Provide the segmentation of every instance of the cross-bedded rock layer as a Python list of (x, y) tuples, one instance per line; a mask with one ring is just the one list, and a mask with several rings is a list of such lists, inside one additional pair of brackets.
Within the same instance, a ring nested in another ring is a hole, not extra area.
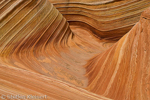
[(81, 27), (87, 28), (88, 29), (90, 33), (92, 30), (92, 33), (102, 39), (112, 40), (115, 41), (119, 39), (131, 29), (135, 24), (135, 23), (139, 21), (141, 13), (148, 7), (150, 6), (150, 1), (148, 0), (48, 0), (52, 3), (53, 3), (56, 8), (60, 11), (70, 24), (71, 26), (74, 25)]
[[(131, 29), (131, 28), (138, 19), (141, 12), (150, 5), (149, 0), (101, 0), (97, 2), (97, 0), (90, 1), (80, 0), (73, 1), (57, 0), (58, 1), (48, 0), (2, 0), (0, 3), (0, 67), (0, 95), (10, 95), (8, 94), (17, 95), (17, 94), (24, 95), (47, 95), (48, 100), (91, 100), (150, 100), (149, 78), (149, 62), (150, 51), (149, 53), (150, 13), (150, 9), (145, 10), (142, 14), (138, 23)], [(120, 38), (122, 37), (118, 42), (114, 41)], [(53, 5), (48, 1), (51, 1), (54, 5)], [(65, 17), (65, 18), (60, 14), (62, 13)]]

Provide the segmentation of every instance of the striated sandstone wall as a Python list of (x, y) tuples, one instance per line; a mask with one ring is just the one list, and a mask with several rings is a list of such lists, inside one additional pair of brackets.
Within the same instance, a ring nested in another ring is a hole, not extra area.
[(86, 28), (87, 29), (90, 31), (92, 31), (92, 33), (101, 39), (104, 39), (111, 40), (115, 41), (119, 39), (125, 34), (133, 27), (135, 23), (139, 21), (141, 13), (147, 8), (150, 6), (150, 0), (49, 0), (50, 2), (54, 4), (54, 5), (64, 16), (70, 24), (71, 26), (73, 25)]
[(150, 6), (150, 0), (73, 0), (1, 0), (0, 3), (0, 96), (15, 95), (46, 95), (48, 100), (112, 100), (110, 99), (119, 100), (150, 100), (150, 92), (149, 83), (150, 79), (149, 74), (149, 58), (150, 54), (149, 50), (150, 16), (150, 8), (146, 10), (145, 9)]

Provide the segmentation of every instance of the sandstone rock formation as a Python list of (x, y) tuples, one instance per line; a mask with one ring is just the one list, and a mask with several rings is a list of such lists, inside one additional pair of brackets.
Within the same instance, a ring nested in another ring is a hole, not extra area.
[(142, 14), (139, 22), (124, 36), (115, 44), (109, 49), (90, 60), (86, 66), (87, 70), (88, 68), (87, 75), (90, 81), (87, 89), (98, 94), (111, 98), (115, 100), (150, 100), (150, 87), (149, 89), (150, 83), (149, 85), (150, 79), (150, 72), (149, 74), (150, 68), (150, 51), (149, 53), (150, 43), (150, 8), (146, 10), (142, 13)]
[[(9, 1), (3, 0), (0, 3), (0, 78), (0, 93), (1, 99), (9, 99), (7, 95), (46, 95), (47, 100), (150, 100), (150, 91), (149, 60), (150, 53), (149, 51), (150, 43), (149, 39), (150, 27), (150, 8), (144, 11), (141, 16), (139, 22), (137, 22), (142, 11), (150, 5), (150, 1), (148, 0), (93, 0), (92, 2), (89, 0), (72, 0), (68, 1), (64, 0), (7, 0)], [(134, 28), (130, 28), (134, 25)]]
[(48, 0), (52, 3), (53, 3), (56, 8), (60, 11), (70, 24), (70, 26), (76, 26), (81, 27), (82, 30), (83, 26), (85, 28), (97, 36), (102, 39), (113, 40), (118, 40), (132, 28), (137, 21), (138, 23), (141, 14), (146, 8), (150, 6), (150, 0)]

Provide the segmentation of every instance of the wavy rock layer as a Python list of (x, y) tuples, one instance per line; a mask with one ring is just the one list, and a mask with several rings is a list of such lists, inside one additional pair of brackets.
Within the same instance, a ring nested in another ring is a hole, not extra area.
[[(150, 89), (149, 83), (150, 79), (149, 74), (149, 58), (150, 54), (149, 50), (150, 16), (150, 9), (143, 12), (140, 21), (135, 25), (131, 31), (121, 38), (115, 45), (113, 41), (118, 39), (130, 29), (139, 18), (139, 14), (150, 4), (149, 0), (122, 0), (124, 1), (116, 0), (101, 0), (97, 1), (85, 0), (68, 1), (62, 0), (52, 1), (58, 10), (47, 0), (1, 0), (0, 3), (0, 74), (0, 95), (7, 95), (9, 94), (14, 95), (47, 95), (47, 100), (65, 100), (69, 99), (82, 100), (108, 100), (112, 99), (117, 100), (150, 100)], [(61, 14), (62, 12), (70, 23), (70, 28), (68, 22)], [(63, 6), (67, 4), (67, 9)]]
[(150, 8), (148, 9), (142, 13), (140, 20), (132, 29), (132, 30), (123, 37), (115, 44), (108, 50), (98, 55), (89, 61), (87, 65), (86, 64), (87, 73), (88, 74), (86, 74), (89, 79), (89, 84), (87, 88), (89, 90), (93, 92), (110, 98), (116, 100), (150, 100), (150, 83), (149, 85), (150, 79), (150, 50), (149, 52), (150, 46)]
[(87, 28), (92, 34), (94, 34), (100, 38), (103, 39), (111, 40), (115, 41), (119, 39), (125, 34), (133, 27), (135, 23), (139, 21), (141, 13), (148, 7), (150, 6), (150, 1), (148, 0), (49, 0), (50, 2), (54, 4), (54, 5), (65, 17), (70, 24), (71, 25), (75, 25)]
[[(105, 50), (110, 46), (105, 44), (106, 41), (97, 39), (83, 29), (81, 30), (83, 34), (78, 34), (81, 32), (72, 33), (70, 29), (68, 24), (61, 14), (51, 5), (49, 1), (45, 0), (26, 0), (28, 1), (23, 0), (19, 1), (12, 1), (8, 2), (6, 1), (1, 4), (1, 8), (2, 13), (0, 27), (0, 60), (4, 63), (9, 65), (39, 73), (44, 75), (53, 77), (82, 87), (86, 87), (88, 83), (87, 78), (83, 76), (86, 72), (85, 68), (82, 67), (92, 56)], [(75, 29), (78, 30), (77, 26)]]
[[(0, 94), (20, 94), (43, 94), (47, 95), (50, 99), (57, 99), (64, 100), (73, 98), (79, 100), (93, 100), (97, 100), (101, 99), (106, 100), (105, 98), (86, 91), (78, 88), (80, 87), (87, 87), (88, 79), (85, 75), (86, 73), (86, 69), (82, 67), (92, 56), (104, 51), (110, 46), (105, 44), (106, 41), (102, 40), (99, 40), (84, 30), (80, 30), (83, 34), (76, 33), (72, 33), (68, 24), (65, 19), (55, 8), (48, 0), (5, 0), (0, 2), (0, 13), (1, 11), (0, 20), (0, 70), (1, 68), (0, 77)], [(61, 82), (52, 78), (59, 79), (65, 82)], [(78, 86), (79, 87), (72, 86), (71, 84)], [(74, 29), (79, 30), (76, 26)]]

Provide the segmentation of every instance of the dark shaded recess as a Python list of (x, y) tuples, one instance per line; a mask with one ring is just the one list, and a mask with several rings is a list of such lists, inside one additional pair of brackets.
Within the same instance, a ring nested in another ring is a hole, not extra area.
[(78, 26), (82, 28), (83, 27), (88, 30), (92, 31), (93, 32), (92, 36), (93, 35), (101, 40), (104, 39), (106, 40), (117, 41), (123, 36), (130, 31), (133, 26), (133, 25), (126, 27), (112, 30), (108, 31), (102, 31), (98, 30), (91, 26), (83, 22), (75, 21), (68, 21), (70, 25), (73, 25)]

